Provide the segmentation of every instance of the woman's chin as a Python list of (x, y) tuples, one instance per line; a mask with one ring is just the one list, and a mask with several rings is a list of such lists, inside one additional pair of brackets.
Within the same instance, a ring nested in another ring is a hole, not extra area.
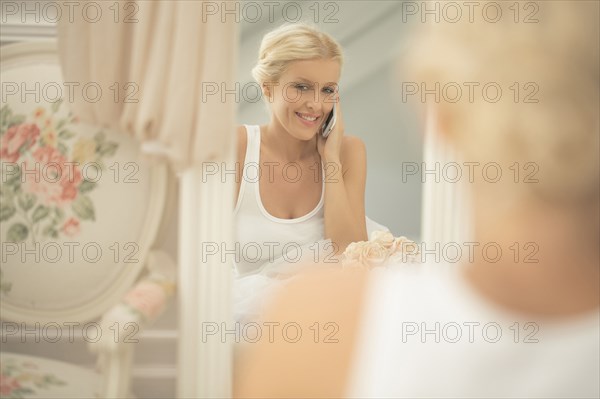
[(314, 127), (298, 126), (294, 126), (292, 129), (288, 130), (293, 137), (299, 140), (307, 141), (312, 140), (315, 136), (318, 128)]
[(316, 135), (316, 132), (312, 131), (307, 131), (309, 132), (303, 132), (302, 136), (297, 138), (301, 139), (299, 140), (309, 141), (313, 139)]

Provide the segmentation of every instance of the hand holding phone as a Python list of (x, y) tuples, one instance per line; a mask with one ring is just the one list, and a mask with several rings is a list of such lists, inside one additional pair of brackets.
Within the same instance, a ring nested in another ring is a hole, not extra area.
[(330, 134), (334, 127), (336, 122), (336, 105), (334, 102), (332, 110), (327, 117), (321, 128), (321, 135), (325, 138), (327, 138), (329, 134)]

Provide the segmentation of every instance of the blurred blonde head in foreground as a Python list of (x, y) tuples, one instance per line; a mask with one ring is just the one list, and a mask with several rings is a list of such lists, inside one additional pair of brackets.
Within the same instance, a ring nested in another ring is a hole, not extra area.
[[(465, 161), (498, 162), (504, 173), (513, 173), (507, 167), (519, 161), (522, 174), (518, 184), (485, 185), (493, 195), (486, 195), (485, 190), (479, 193), (485, 201), (499, 202), (498, 191), (506, 202), (536, 200), (561, 208), (584, 212), (583, 223), (593, 223), (597, 229), (598, 218), (588, 214), (598, 211), (600, 166), (599, 157), (600, 136), (599, 109), (599, 55), (598, 6), (597, 2), (569, 1), (543, 2), (531, 23), (515, 22), (512, 15), (506, 15), (495, 23), (481, 21), (470, 24), (465, 15), (459, 23), (442, 22), (427, 25), (404, 61), (411, 78), (429, 88), (455, 81), (463, 90), (459, 101), (453, 102), (453, 95), (441, 96), (439, 104), (435, 104), (439, 121), (439, 128), (457, 148)], [(473, 101), (469, 101), (467, 82), (476, 83)], [(489, 99), (483, 100), (481, 93), (484, 85), (489, 84)], [(537, 181), (528, 183), (523, 177), (531, 171)], [(532, 162), (530, 170), (524, 171), (523, 164)], [(502, 89), (501, 95), (496, 96), (495, 86)]]

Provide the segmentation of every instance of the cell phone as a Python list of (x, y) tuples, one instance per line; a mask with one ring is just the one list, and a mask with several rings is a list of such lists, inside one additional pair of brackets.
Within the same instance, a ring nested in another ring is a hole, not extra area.
[(329, 137), (328, 136), (331, 132), (335, 125), (336, 121), (336, 105), (334, 102), (332, 110), (329, 114), (322, 126), (321, 133), (321, 135), (325, 138)]

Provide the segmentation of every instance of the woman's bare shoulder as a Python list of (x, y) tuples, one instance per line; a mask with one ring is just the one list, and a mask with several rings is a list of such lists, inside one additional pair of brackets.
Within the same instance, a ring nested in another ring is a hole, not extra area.
[(344, 150), (344, 147), (348, 148), (352, 148), (365, 147), (364, 141), (359, 137), (357, 136), (345, 134), (344, 135), (342, 139), (342, 150)]
[(359, 137), (345, 134), (342, 139), (341, 149), (340, 156), (343, 158), (354, 158), (358, 155), (362, 155), (366, 153), (366, 146), (363, 140)]

